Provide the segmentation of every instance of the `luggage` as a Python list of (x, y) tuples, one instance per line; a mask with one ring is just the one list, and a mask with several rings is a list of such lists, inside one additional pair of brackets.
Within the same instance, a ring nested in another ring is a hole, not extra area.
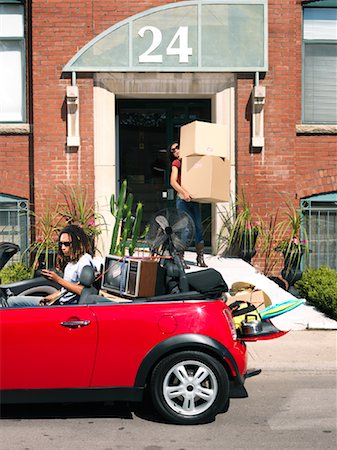
[(230, 304), (229, 307), (232, 312), (233, 319), (237, 329), (241, 329), (243, 321), (261, 321), (261, 317), (259, 313), (254, 305), (248, 302), (238, 300)]
[(224, 292), (228, 292), (228, 287), (222, 276), (220, 272), (212, 268), (210, 268), (203, 270), (185, 274), (191, 291), (197, 291), (205, 295), (209, 298), (217, 298), (221, 297)]

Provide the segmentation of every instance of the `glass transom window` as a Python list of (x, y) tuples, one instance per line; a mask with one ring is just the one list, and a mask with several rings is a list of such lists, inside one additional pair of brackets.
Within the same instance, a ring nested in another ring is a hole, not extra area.
[(147, 10), (113, 26), (92, 40), (73, 57), (65, 67), (64, 71), (86, 72), (113, 71), (175, 71), (199, 71), (241, 71), (246, 72), (267, 70), (267, 0), (194, 0), (170, 4)]

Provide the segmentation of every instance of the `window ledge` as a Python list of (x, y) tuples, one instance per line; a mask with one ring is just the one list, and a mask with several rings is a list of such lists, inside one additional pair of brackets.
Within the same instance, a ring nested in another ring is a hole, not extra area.
[(332, 135), (337, 134), (337, 125), (324, 125), (314, 124), (306, 125), (300, 124), (302, 125), (296, 125), (296, 133), (299, 134), (321, 134)]
[(31, 130), (31, 125), (26, 123), (14, 124), (1, 124), (0, 122), (0, 135), (9, 135), (7, 134), (14, 135), (25, 135), (30, 134)]

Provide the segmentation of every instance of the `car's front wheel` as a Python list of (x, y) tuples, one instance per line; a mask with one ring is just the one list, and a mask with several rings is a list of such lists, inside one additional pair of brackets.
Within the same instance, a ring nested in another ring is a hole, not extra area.
[(162, 416), (171, 422), (179, 424), (195, 424), (207, 422), (214, 418), (219, 411), (223, 410), (224, 406), (228, 402), (229, 390), (229, 382), (227, 373), (224, 367), (214, 358), (207, 354), (196, 351), (184, 351), (167, 357), (158, 363), (152, 374), (151, 383), (151, 390), (153, 403), (155, 407)]

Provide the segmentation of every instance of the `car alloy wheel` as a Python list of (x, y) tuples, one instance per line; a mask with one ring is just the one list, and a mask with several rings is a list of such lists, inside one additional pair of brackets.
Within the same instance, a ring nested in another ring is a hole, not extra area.
[(152, 397), (154, 405), (161, 415), (170, 421), (182, 424), (193, 424), (202, 423), (214, 418), (217, 413), (221, 410), (228, 400), (229, 385), (227, 373), (223, 366), (215, 359), (207, 354), (195, 351), (187, 351), (169, 356), (160, 362), (153, 372), (152, 379)]

